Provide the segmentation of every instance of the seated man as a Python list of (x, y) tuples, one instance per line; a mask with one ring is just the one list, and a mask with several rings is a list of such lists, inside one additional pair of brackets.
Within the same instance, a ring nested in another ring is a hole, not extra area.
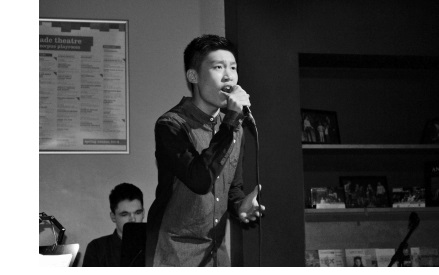
[(124, 224), (130, 222), (134, 222), (138, 223), (143, 221), (144, 217), (143, 200), (143, 194), (141, 190), (133, 184), (127, 183), (123, 183), (116, 186), (111, 192), (109, 196), (111, 212), (110, 213), (111, 220), (116, 224), (116, 228), (112, 234), (92, 240), (87, 246), (83, 262), (83, 266), (102, 267), (120, 266), (122, 237)]

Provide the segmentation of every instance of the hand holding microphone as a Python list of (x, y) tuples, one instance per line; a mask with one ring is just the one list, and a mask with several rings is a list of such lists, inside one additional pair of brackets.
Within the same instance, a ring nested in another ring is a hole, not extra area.
[(228, 94), (228, 104), (227, 108), (238, 112), (242, 112), (246, 118), (248, 118), (251, 123), (256, 127), (256, 123), (254, 118), (252, 115), (250, 108), (249, 108), (251, 104), (249, 99), (250, 95), (245, 92), (239, 85), (235, 85), (237, 86), (227, 86), (222, 89), (224, 92)]

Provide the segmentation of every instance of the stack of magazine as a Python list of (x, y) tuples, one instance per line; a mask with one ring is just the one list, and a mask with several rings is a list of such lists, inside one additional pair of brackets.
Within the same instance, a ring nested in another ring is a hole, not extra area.
[(351, 208), (362, 208), (366, 207), (370, 208), (379, 207), (407, 208), (420, 207), (426, 207), (426, 203), (425, 188), (417, 187), (398, 187), (392, 188), (391, 195), (391, 201), (386, 202), (386, 200), (381, 199), (381, 203), (379, 203), (378, 196), (374, 196), (372, 192), (368, 193), (364, 191), (364, 196), (360, 193), (353, 195), (340, 188), (334, 187), (316, 187), (310, 189), (310, 194), (311, 208), (322, 209)]
[[(365, 249), (335, 249), (313, 250), (306, 250), (305, 257), (307, 267), (387, 267), (395, 253), (395, 249), (389, 248), (369, 248)], [(437, 248), (419, 247), (411, 247), (404, 250), (404, 259), (402, 265), (406, 267), (439, 267), (439, 254)], [(392, 266), (397, 266), (397, 262)]]
[(344, 208), (375, 208), (379, 207), (398, 208), (425, 207), (439, 207), (439, 161), (425, 162), (425, 184), (419, 183), (409, 186), (400, 186), (397, 184), (391, 184), (394, 186), (388, 186), (386, 175), (366, 176), (339, 176), (339, 185), (324, 186), (314, 187), (310, 188), (307, 200), (307, 207), (319, 209)]
[(409, 207), (425, 207), (425, 188), (415, 187), (398, 187), (392, 189), (392, 208)]

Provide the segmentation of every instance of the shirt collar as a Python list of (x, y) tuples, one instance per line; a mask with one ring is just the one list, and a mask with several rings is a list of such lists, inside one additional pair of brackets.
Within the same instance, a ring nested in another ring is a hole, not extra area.
[(209, 115), (205, 113), (194, 104), (193, 105), (192, 98), (190, 97), (183, 97), (181, 103), (184, 109), (188, 111), (190, 117), (195, 120), (203, 124), (215, 125), (221, 118), (221, 112), (215, 117)]
[(121, 243), (121, 237), (118, 235), (117, 230), (118, 229), (115, 229), (112, 235), (112, 237), (113, 241), (117, 243)]

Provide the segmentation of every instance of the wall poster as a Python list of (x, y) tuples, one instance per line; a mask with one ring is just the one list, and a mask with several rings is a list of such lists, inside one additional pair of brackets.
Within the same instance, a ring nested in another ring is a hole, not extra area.
[(41, 154), (72, 153), (129, 153), (129, 111), (128, 66), (128, 21), (79, 20), (67, 19), (39, 19), (39, 149)]

